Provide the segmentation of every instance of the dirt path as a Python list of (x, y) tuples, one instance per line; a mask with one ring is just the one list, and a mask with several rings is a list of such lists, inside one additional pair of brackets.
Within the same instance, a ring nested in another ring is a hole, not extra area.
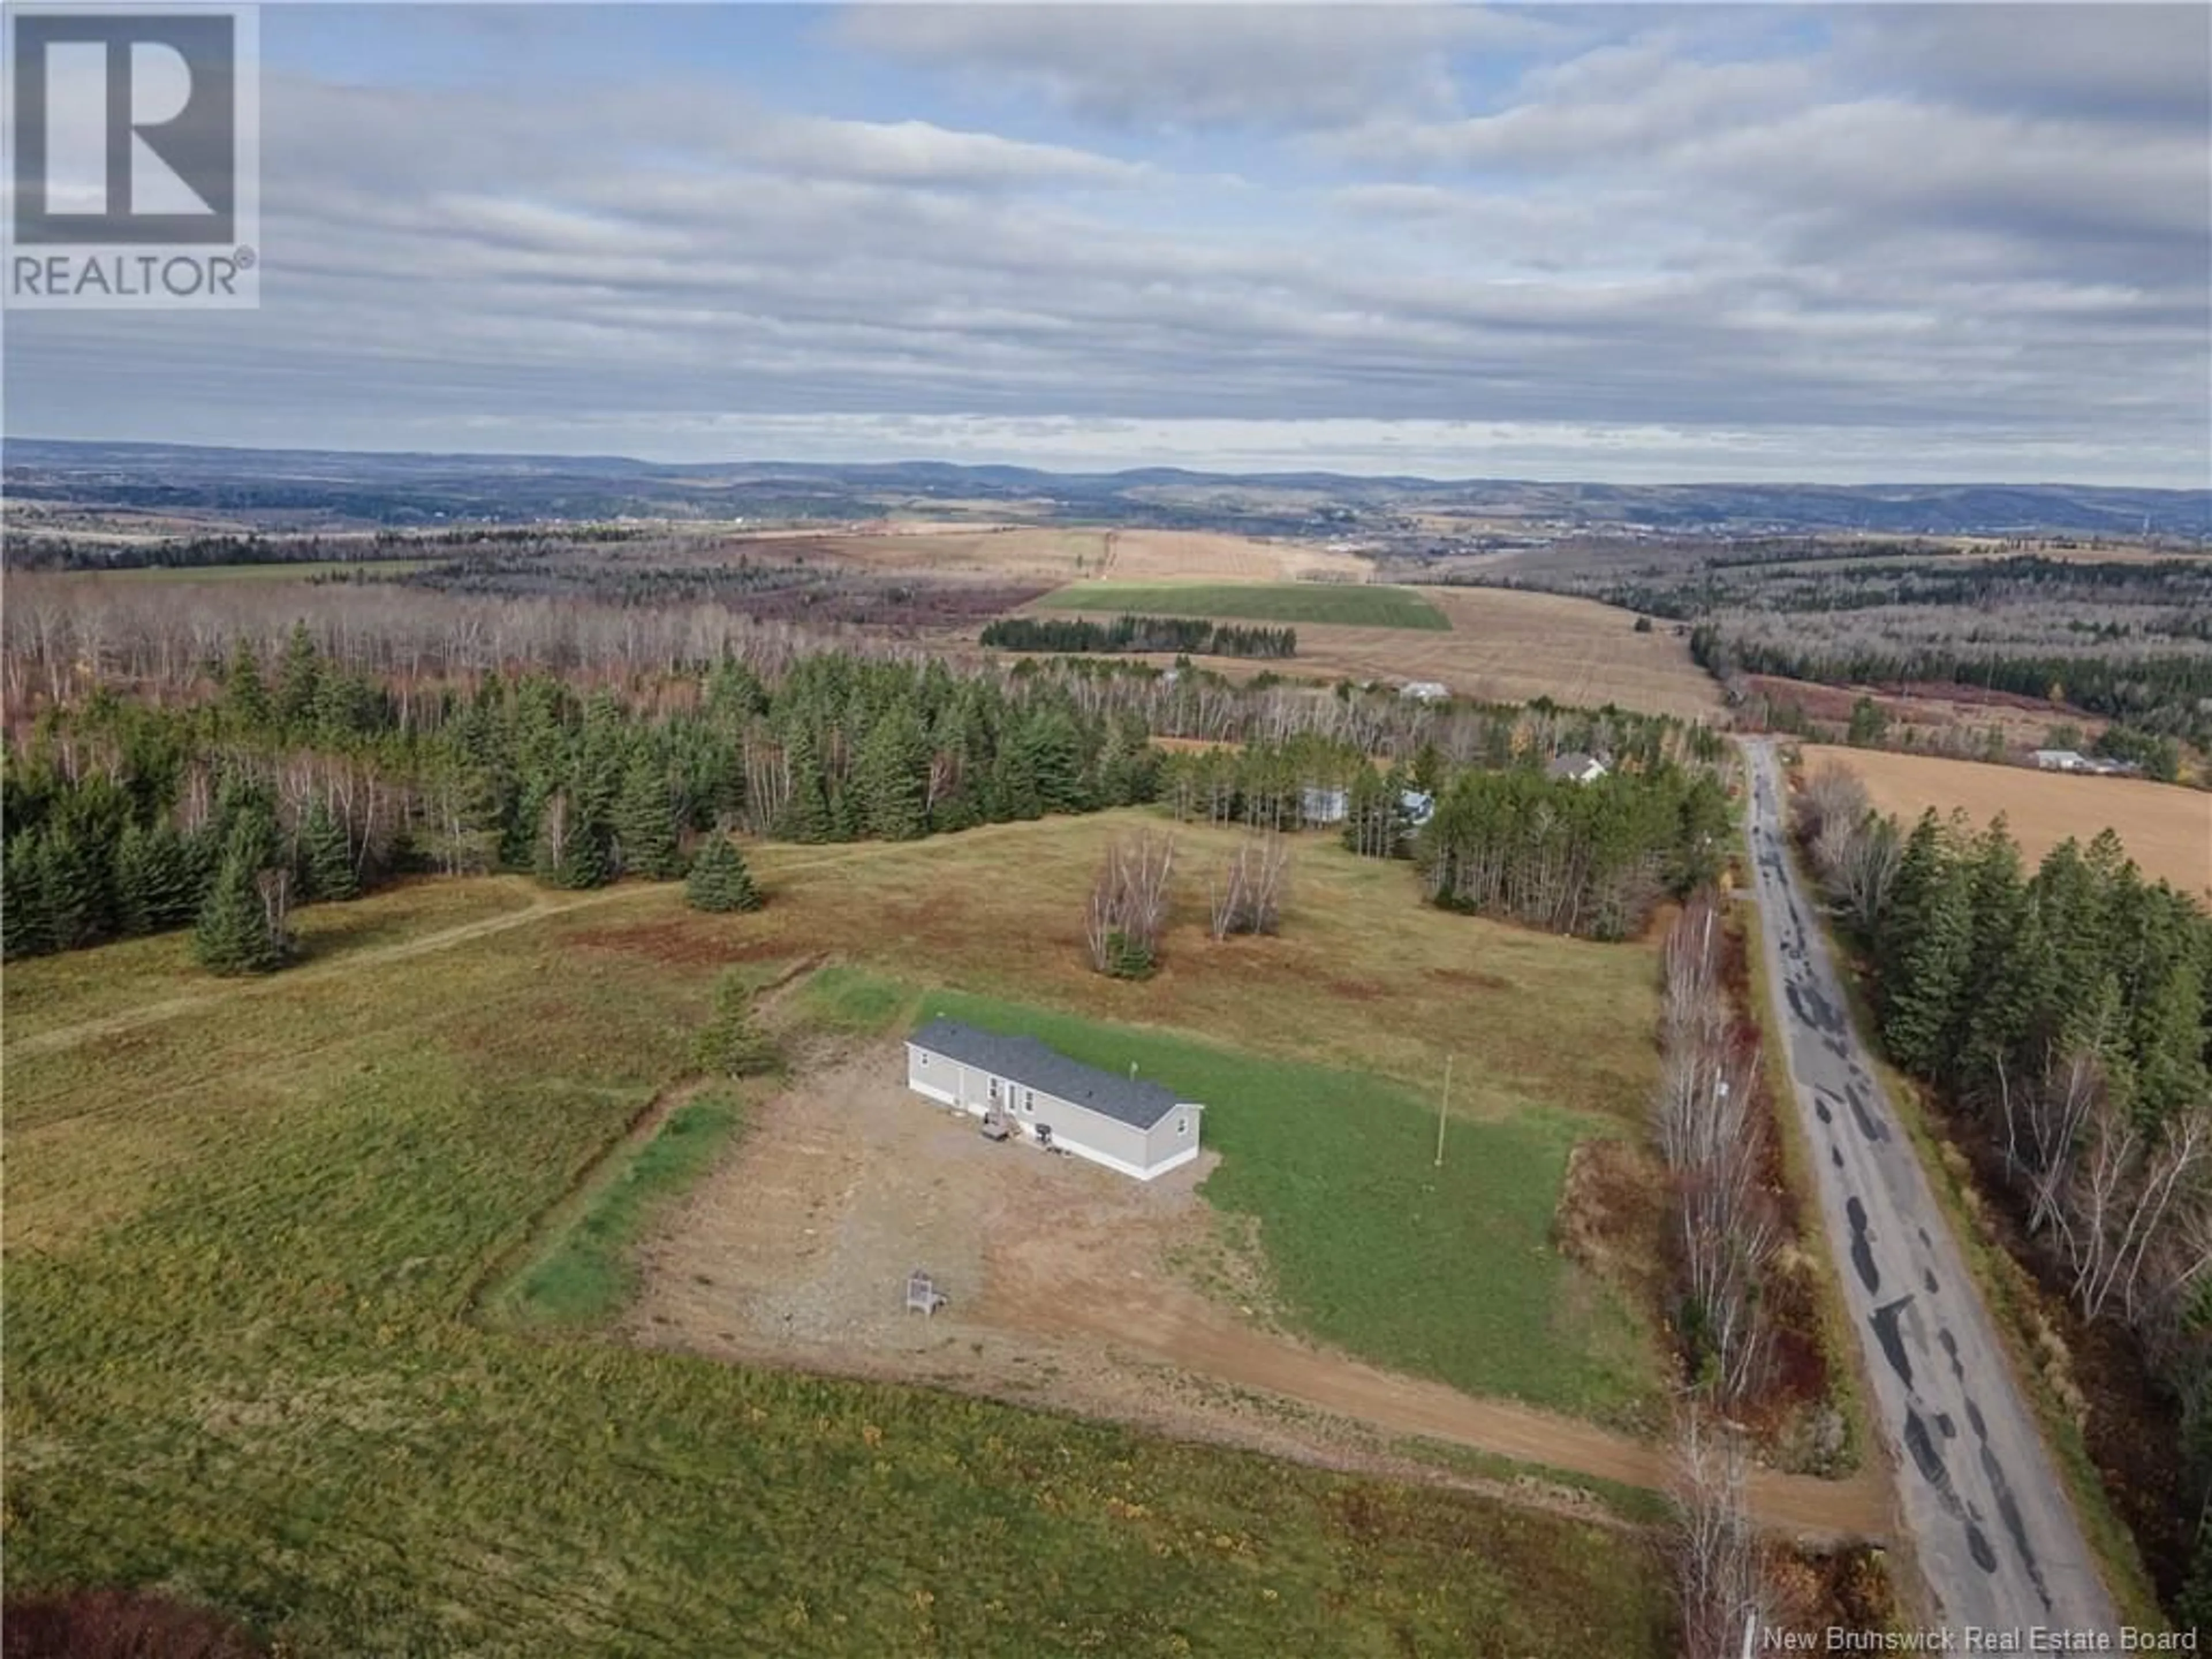
[[(574, 895), (540, 894), (524, 908), (390, 945), (343, 953), (267, 977), (212, 981), (206, 991), (141, 1004), (99, 1018), (45, 1031), (7, 1043), (11, 1056), (59, 1052), (151, 1024), (223, 1006), (235, 999), (263, 995), (418, 957), (581, 910), (673, 893), (671, 884), (629, 884)], [(773, 863), (771, 877), (899, 854), (911, 856), (913, 842), (858, 842)], [(960, 834), (961, 844), (1034, 830), (1034, 823), (1019, 821), (980, 826)]]
[(419, 957), (535, 923), (554, 916), (635, 897), (661, 890), (645, 886), (611, 888), (566, 899), (540, 897), (525, 908), (387, 945), (345, 953), (265, 978), (227, 981), (204, 992), (143, 1004), (101, 1018), (49, 1030), (9, 1044), (11, 1054), (31, 1054), (64, 1050), (146, 1025), (198, 1012), (241, 998), (260, 995)]
[[(1417, 1437), (1647, 1489), (1665, 1489), (1671, 1473), (1665, 1450), (1575, 1419), (1390, 1372), (1275, 1333), (1194, 1289), (1170, 1263), (1220, 1253), (1212, 1213), (1194, 1194), (1210, 1159), (1146, 1186), (1075, 1160), (981, 1140), (971, 1125), (908, 1094), (886, 1044), (824, 1064), (757, 1112), (745, 1139), (659, 1228), (640, 1253), (644, 1285), (624, 1327), (633, 1340), (738, 1360), (943, 1386), (1339, 1466), (1416, 1473), (1402, 1443)], [(1881, 1483), (1869, 1477), (1841, 1483), (1763, 1473), (1753, 1479), (1753, 1504), (1764, 1522), (1808, 1540), (1882, 1538), (1892, 1530)], [(908, 1269), (926, 1267), (952, 1292), (952, 1305), (932, 1320), (905, 1315), (898, 1291)]]

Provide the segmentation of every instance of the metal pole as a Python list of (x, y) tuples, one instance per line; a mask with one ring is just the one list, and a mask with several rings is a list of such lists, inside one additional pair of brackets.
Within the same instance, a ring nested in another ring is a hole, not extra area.
[(1443, 1091), (1440, 1100), (1437, 1150), (1435, 1162), (1436, 1167), (1441, 1168), (1443, 1159), (1446, 1115), (1449, 1092), (1453, 1056), (1448, 1053)]

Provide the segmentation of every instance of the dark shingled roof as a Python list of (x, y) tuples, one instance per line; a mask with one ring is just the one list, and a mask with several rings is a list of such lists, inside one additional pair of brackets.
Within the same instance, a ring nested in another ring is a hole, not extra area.
[(922, 1024), (908, 1040), (916, 1046), (1037, 1090), (1140, 1129), (1150, 1129), (1181, 1103), (1172, 1091), (1157, 1084), (1112, 1073), (1073, 1060), (1031, 1037), (993, 1033), (939, 1017)]

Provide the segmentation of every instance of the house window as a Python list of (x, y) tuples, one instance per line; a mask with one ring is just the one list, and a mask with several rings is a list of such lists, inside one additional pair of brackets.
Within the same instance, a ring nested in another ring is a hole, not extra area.
[(1188, 1137), (1190, 1128), (1190, 1120), (1186, 1113), (1178, 1117), (1177, 1132), (1178, 1136)]
[(1033, 1089), (1028, 1089), (1024, 1091), (1024, 1096), (1023, 1109), (1025, 1115), (1034, 1115), (1035, 1092)]
[(926, 1053), (921, 1053), (918, 1057), (918, 1062), (921, 1066), (926, 1068), (929, 1063), (929, 1055)]

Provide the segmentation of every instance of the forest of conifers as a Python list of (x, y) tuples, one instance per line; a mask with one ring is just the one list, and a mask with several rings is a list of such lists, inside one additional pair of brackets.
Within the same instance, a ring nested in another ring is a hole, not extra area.
[[(1366, 755), (1401, 753), (1431, 782), (1505, 766), (1526, 771), (1565, 743), (1616, 743), (1646, 774), (1589, 797), (1621, 813), (1589, 826), (1589, 847), (1636, 867), (1635, 890), (1675, 860), (1686, 776), (1672, 757), (1712, 757), (1718, 741), (1700, 728), (1611, 713), (1408, 708), (1394, 696), (1235, 688), (1217, 676), (1098, 661), (957, 672), (939, 659), (801, 647), (779, 630), (732, 636), (715, 654), (612, 676), (518, 665), (437, 678), (377, 669), (377, 659), (424, 659), (393, 639), (352, 635), (341, 657), (302, 622), (274, 643), (246, 630), (213, 636), (223, 654), (179, 657), (88, 611), (69, 613), (67, 635), (33, 627), (9, 651), (7, 675), (41, 707), (31, 726), (11, 732), (4, 757), (6, 952), (14, 957), (197, 923), (209, 966), (258, 971), (282, 963), (294, 903), (348, 897), (402, 871), (525, 870), (558, 887), (680, 875), (698, 836), (725, 827), (799, 842), (909, 837), (983, 823), (1145, 802), (1206, 757), (1164, 757), (1149, 741), (1157, 732), (1256, 740), (1246, 772), (1281, 792), (1376, 775)], [(1481, 894), (1456, 881), (1431, 886), (1437, 898), (1579, 931), (1608, 932), (1627, 908), (1553, 890), (1563, 868), (1584, 893), (1583, 854), (1559, 866), (1557, 834), (1582, 837), (1589, 813), (1563, 795), (1516, 831), (1542, 878)], [(83, 672), (91, 659), (129, 664), (128, 691)], [(1259, 821), (1256, 789), (1239, 815)]]
[(2062, 842), (2031, 874), (2001, 819), (1977, 833), (1927, 813), (1908, 831), (1872, 812), (1862, 785), (1838, 772), (1814, 777), (1799, 799), (1799, 826), (1818, 876), (1870, 959), (1880, 1032), (1892, 1060), (1955, 1103), (1984, 1137), (2030, 1249), (2086, 1319), (2111, 1321), (2129, 1331), (2151, 1373), (2179, 1404), (2186, 1466), (2184, 1490), (2137, 1517), (2147, 1554), (2179, 1559), (2194, 1547), (2185, 1608), (2212, 1617), (2212, 1534), (2196, 1525), (2212, 1497), (2212, 1086), (2206, 1060), (2212, 1033), (2212, 918), (2165, 883), (2147, 883), (2108, 830), (2086, 848)]

